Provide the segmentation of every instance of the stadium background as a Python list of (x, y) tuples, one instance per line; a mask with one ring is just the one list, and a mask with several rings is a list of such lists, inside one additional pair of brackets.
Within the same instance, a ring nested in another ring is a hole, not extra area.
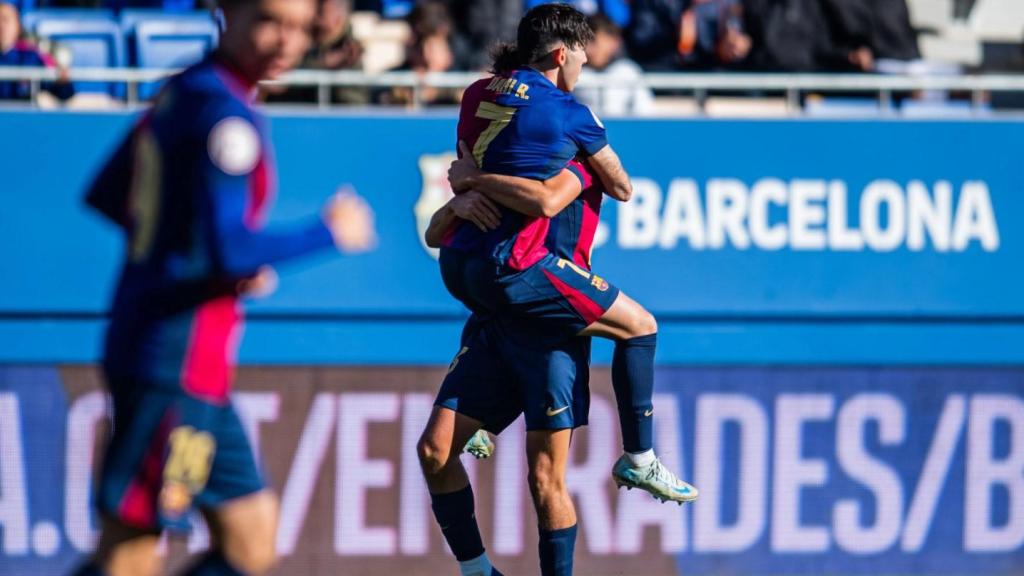
[[(596, 344), (591, 423), (577, 435), (568, 479), (581, 517), (576, 566), (579, 574), (1022, 574), (1024, 568), (1024, 300), (1020, 299), (1024, 242), (1024, 175), (1014, 154), (1023, 123), (1007, 115), (954, 119), (902, 119), (859, 110), (857, 119), (608, 118), (609, 135), (634, 179), (635, 199), (629, 204), (605, 203), (594, 268), (653, 311), (659, 320), (656, 441), (665, 463), (702, 489), (700, 501), (684, 507), (662, 505), (637, 492), (615, 492), (608, 473), (620, 447), (609, 378), (610, 345)], [(450, 194), (443, 177), (455, 147), (453, 111), (274, 109), (270, 112), (282, 184), (273, 219), (281, 221), (307, 214), (338, 187), (350, 185), (367, 198), (376, 212), (381, 244), (366, 256), (308, 261), (282, 269), (281, 289), (271, 299), (251, 304), (235, 401), (270, 479), (283, 497), (279, 574), (450, 574), (455, 568), (432, 518), (413, 449), (438, 384), (455, 349), (464, 313), (442, 288), (434, 257), (419, 240), (428, 217)], [(94, 457), (105, 423), (106, 405), (95, 364), (122, 241), (85, 209), (80, 196), (91, 173), (135, 117), (132, 111), (44, 111), (0, 108), (0, 269), (0, 575), (62, 574), (94, 546), (97, 526), (88, 506)], [(536, 572), (535, 528), (528, 494), (521, 422), (500, 437), (493, 461), (470, 462), (484, 537), (497, 564), (510, 575)], [(190, 539), (167, 544), (173, 567), (206, 545), (206, 531), (199, 524)]]

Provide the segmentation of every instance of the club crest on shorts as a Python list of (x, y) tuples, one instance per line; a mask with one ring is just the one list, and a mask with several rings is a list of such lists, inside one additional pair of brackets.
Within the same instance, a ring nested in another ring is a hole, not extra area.
[(609, 284), (606, 280), (601, 277), (596, 275), (592, 275), (591, 280), (591, 284), (601, 292), (606, 292), (609, 288)]
[(434, 258), (438, 258), (438, 251), (427, 246), (424, 237), (432, 215), (448, 201), (453, 195), (447, 179), (447, 172), (450, 165), (457, 157), (453, 152), (447, 152), (441, 154), (420, 156), (418, 163), (422, 178), (421, 193), (414, 207), (414, 212), (417, 225), (418, 238), (425, 251)]
[(173, 519), (180, 517), (191, 508), (193, 496), (191, 492), (185, 484), (178, 482), (168, 482), (164, 484), (159, 496), (159, 503), (161, 514), (166, 517)]

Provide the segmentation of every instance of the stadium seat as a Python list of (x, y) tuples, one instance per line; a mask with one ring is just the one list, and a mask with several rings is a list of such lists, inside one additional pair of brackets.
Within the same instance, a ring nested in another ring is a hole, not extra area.
[(970, 26), (981, 40), (987, 41), (1020, 43), (1024, 36), (1024, 3), (1019, 0), (978, 0), (969, 17)]
[(953, 17), (953, 0), (908, 0), (908, 7), (912, 24), (915, 29), (931, 31), (939, 33), (946, 29), (951, 24)]
[(804, 112), (807, 117), (838, 118), (873, 118), (882, 116), (885, 112), (876, 98), (867, 98), (809, 95), (805, 101)]
[(38, 35), (37, 28), (39, 22), (46, 21), (65, 21), (88, 22), (96, 21), (115, 22), (113, 11), (102, 9), (39, 9), (41, 10), (24, 11), (21, 18), (24, 31), (31, 35)]
[(982, 116), (991, 116), (991, 107), (986, 105), (974, 110), (970, 102), (962, 101), (923, 101), (909, 100), (902, 103), (900, 111), (903, 116), (909, 118), (970, 118)]
[[(69, 49), (72, 55), (71, 65), (75, 68), (119, 68), (125, 65), (123, 38), (120, 27), (112, 20), (93, 19), (89, 20), (63, 19), (47, 19), (36, 21), (34, 31), (37, 36), (51, 40)], [(91, 82), (75, 82), (75, 92), (103, 92), (118, 97), (123, 97), (125, 85), (117, 83)]]
[[(142, 68), (179, 68), (188, 66), (200, 60), (217, 45), (218, 30), (216, 25), (210, 18), (203, 20), (145, 20), (138, 22), (133, 35), (136, 64)], [(140, 86), (139, 95), (140, 99), (148, 99), (155, 95), (161, 83), (148, 83)]]
[[(130, 66), (140, 66), (136, 33), (139, 24), (145, 22), (183, 22), (194, 23), (198, 26), (213, 23), (212, 15), (207, 11), (171, 12), (159, 9), (126, 9), (121, 12), (119, 18), (122, 30), (125, 38), (127, 49), (127, 58)], [(213, 32), (217, 34), (216, 25)]]

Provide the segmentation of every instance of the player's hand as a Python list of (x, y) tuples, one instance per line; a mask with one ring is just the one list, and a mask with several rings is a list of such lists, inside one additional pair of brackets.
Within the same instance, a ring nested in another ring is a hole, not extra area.
[(238, 282), (237, 289), (239, 295), (249, 298), (263, 298), (268, 297), (275, 292), (279, 284), (279, 278), (274, 268), (265, 265), (260, 267), (256, 275), (242, 280)]
[(452, 189), (457, 194), (469, 190), (473, 185), (472, 180), (481, 173), (475, 162), (474, 158), (466, 143), (460, 140), (458, 144), (462, 157), (452, 162), (448, 172), (448, 179)]
[(373, 248), (377, 241), (374, 212), (367, 202), (350, 188), (344, 187), (327, 202), (324, 208), (322, 216), (325, 224), (330, 231), (339, 250), (346, 253), (358, 253), (367, 251)]
[(488, 198), (478, 191), (472, 190), (450, 199), (449, 207), (457, 217), (471, 222), (484, 232), (496, 229), (501, 223), (501, 213), (498, 207)]

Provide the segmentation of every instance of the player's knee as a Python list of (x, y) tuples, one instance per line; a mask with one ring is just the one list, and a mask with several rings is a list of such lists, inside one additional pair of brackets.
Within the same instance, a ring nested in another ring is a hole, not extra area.
[(235, 568), (248, 575), (263, 575), (270, 571), (277, 562), (276, 543), (275, 539), (278, 517), (278, 503), (276, 498), (268, 493), (267, 497), (261, 498), (251, 504), (251, 508), (246, 515), (245, 525), (232, 526), (230, 532), (223, 535), (222, 544), (222, 551), (226, 560)]
[(425, 433), (420, 439), (417, 445), (417, 452), (423, 473), (428, 476), (433, 476), (438, 474), (443, 470), (447, 463), (448, 457), (448, 450)]
[(658, 329), (656, 318), (649, 311), (638, 305), (632, 315), (630, 330), (630, 337), (636, 337), (645, 336), (657, 333)]
[(533, 468), (529, 471), (528, 480), (531, 492), (536, 501), (542, 501), (565, 491), (566, 487), (564, 477), (556, 472), (553, 468), (539, 466)]

